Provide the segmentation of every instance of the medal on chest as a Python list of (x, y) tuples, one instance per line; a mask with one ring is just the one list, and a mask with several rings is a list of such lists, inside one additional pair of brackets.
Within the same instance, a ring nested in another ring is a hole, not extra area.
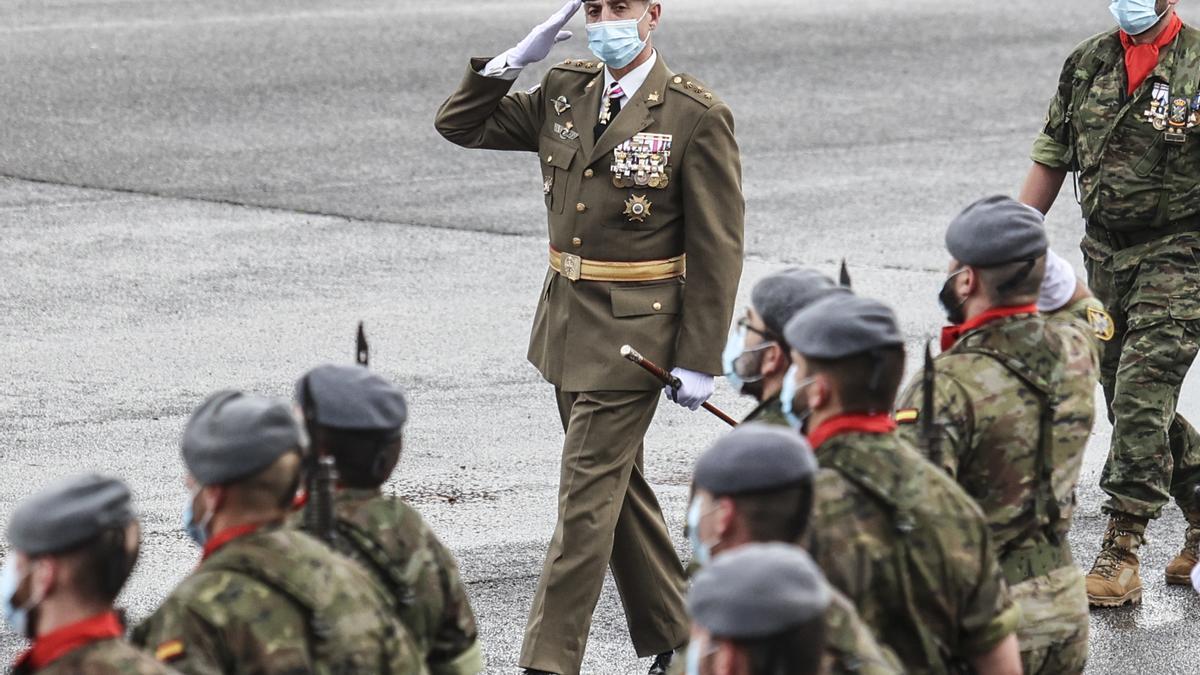
[(615, 147), (611, 168), (614, 186), (618, 188), (647, 187), (658, 189), (666, 188), (670, 180), (669, 162), (673, 135), (667, 134), (639, 133)]
[(1176, 97), (1171, 100), (1170, 111), (1167, 122), (1167, 128), (1164, 134), (1164, 140), (1169, 143), (1181, 144), (1187, 141), (1186, 131), (1189, 114), (1189, 101), (1181, 97)]
[(1143, 114), (1147, 122), (1153, 125), (1156, 130), (1162, 131), (1166, 129), (1170, 96), (1169, 85), (1159, 82), (1154, 84), (1151, 97), (1151, 102), (1150, 106)]

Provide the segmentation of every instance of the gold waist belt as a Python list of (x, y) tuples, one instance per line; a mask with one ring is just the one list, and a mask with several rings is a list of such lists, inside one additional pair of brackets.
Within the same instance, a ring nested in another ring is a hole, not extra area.
[(686, 272), (686, 254), (667, 259), (635, 262), (613, 262), (586, 260), (576, 255), (561, 252), (551, 247), (549, 251), (549, 264), (554, 271), (573, 281), (638, 282), (664, 280), (684, 276)]

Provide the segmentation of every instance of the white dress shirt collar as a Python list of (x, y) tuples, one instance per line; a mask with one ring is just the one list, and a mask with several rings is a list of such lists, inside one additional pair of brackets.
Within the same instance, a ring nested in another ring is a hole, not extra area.
[[(652, 54), (648, 60), (631, 71), (619, 80), (624, 95), (620, 101), (623, 108), (643, 85), (657, 61), (657, 51), (652, 49)], [(615, 79), (609, 68), (604, 67), (605, 83), (604, 92), (609, 92)]]

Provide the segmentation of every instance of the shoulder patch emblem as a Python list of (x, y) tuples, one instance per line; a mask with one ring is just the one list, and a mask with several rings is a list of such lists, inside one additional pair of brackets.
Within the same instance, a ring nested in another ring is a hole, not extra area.
[(1106, 342), (1111, 340), (1115, 334), (1115, 324), (1112, 318), (1105, 310), (1092, 307), (1087, 307), (1087, 314), (1088, 321), (1096, 336), (1101, 340)]
[(908, 408), (895, 411), (894, 420), (899, 424), (911, 424), (916, 422), (919, 417), (919, 410), (914, 408)]
[(155, 656), (156, 660), (166, 663), (181, 657), (185, 651), (185, 647), (183, 641), (178, 639), (174, 639), (162, 643), (155, 649)]

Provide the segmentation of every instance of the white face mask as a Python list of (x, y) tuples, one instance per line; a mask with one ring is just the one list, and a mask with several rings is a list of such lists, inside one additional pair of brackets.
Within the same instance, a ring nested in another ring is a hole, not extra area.
[(1110, 11), (1123, 31), (1130, 35), (1138, 35), (1145, 32), (1154, 26), (1165, 15), (1169, 8), (1161, 14), (1155, 13), (1156, 0), (1111, 0)]

